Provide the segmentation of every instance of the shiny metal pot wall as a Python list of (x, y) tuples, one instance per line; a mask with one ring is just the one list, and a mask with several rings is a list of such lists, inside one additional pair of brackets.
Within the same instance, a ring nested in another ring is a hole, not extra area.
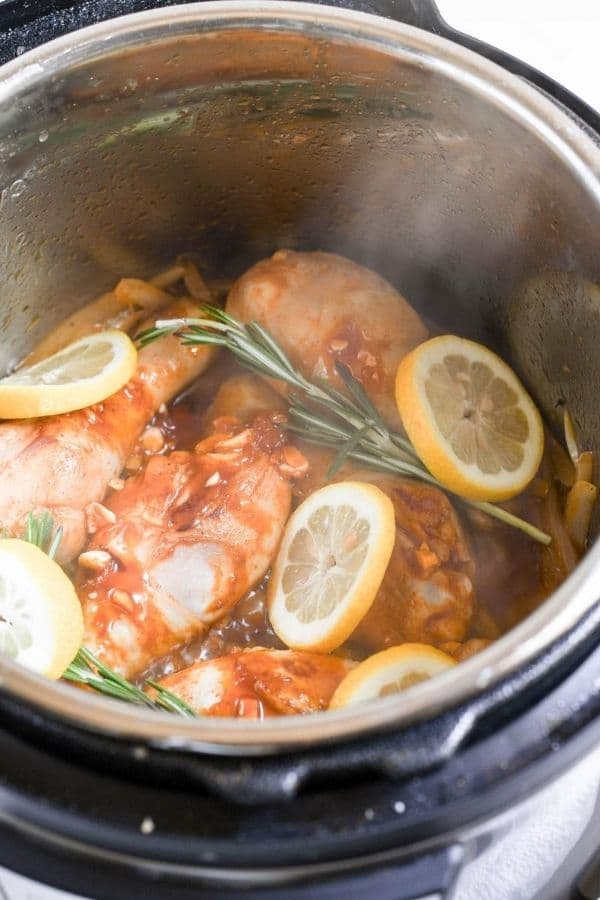
[[(7, 367), (65, 315), (125, 275), (149, 275), (182, 251), (194, 251), (209, 275), (237, 274), (250, 262), (282, 246), (331, 249), (348, 255), (388, 276), (424, 315), (449, 328), (485, 339), (511, 358), (552, 421), (559, 401), (569, 402), (588, 445), (600, 447), (600, 411), (595, 388), (600, 382), (600, 292), (592, 283), (600, 279), (600, 149), (579, 124), (530, 86), (464, 49), (415, 29), (361, 14), (291, 3), (224, 2), (158, 10), (105, 23), (55, 41), (6, 65), (0, 73), (0, 368)], [(119, 707), (42, 682), (3, 662), (1, 674), (8, 689), (89, 725), (166, 742), (256, 750), (311, 742), (405, 722), (468, 696), (518, 667), (563, 633), (594, 604), (600, 548), (595, 547), (562, 589), (528, 620), (481, 655), (437, 682), (416, 687), (400, 708), (395, 700), (383, 700), (364, 710), (270, 723), (184, 722)]]

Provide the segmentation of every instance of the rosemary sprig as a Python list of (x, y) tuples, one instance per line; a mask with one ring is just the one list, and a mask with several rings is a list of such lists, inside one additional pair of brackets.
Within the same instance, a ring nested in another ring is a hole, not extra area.
[(196, 718), (196, 713), (181, 699), (156, 682), (149, 679), (144, 683), (152, 689), (152, 694), (147, 693), (109, 668), (85, 647), (81, 647), (73, 660), (63, 674), (63, 679), (79, 684), (83, 684), (104, 695), (140, 706), (176, 713), (182, 716)]
[(51, 515), (46, 509), (41, 515), (37, 515), (32, 512), (29, 513), (27, 519), (24, 540), (35, 545), (47, 554), (50, 558), (54, 560), (62, 539), (63, 529), (60, 525), (53, 534), (54, 523)]
[[(116, 699), (157, 710), (164, 710), (188, 717), (196, 717), (196, 713), (181, 699), (153, 680), (147, 679), (145, 684), (152, 689), (152, 694), (147, 693), (119, 675), (103, 663), (87, 648), (81, 646), (75, 658), (69, 665), (63, 674), (64, 679), (81, 685), (85, 685), (98, 692)], [(52, 515), (46, 510), (40, 515), (29, 513), (23, 538), (41, 549), (54, 559), (62, 537), (62, 526), (55, 530)]]
[[(213, 344), (229, 350), (244, 367), (258, 374), (286, 382), (292, 389), (288, 398), (290, 420), (286, 428), (311, 442), (337, 450), (332, 467), (336, 472), (349, 457), (378, 470), (415, 478), (444, 489), (423, 465), (405, 435), (389, 430), (360, 383), (353, 377), (349, 369), (340, 363), (336, 363), (336, 369), (348, 393), (344, 394), (325, 381), (310, 381), (297, 371), (283, 350), (266, 329), (256, 322), (244, 324), (217, 307), (207, 304), (203, 309), (204, 317), (162, 320), (138, 336), (139, 346), (145, 346), (163, 335), (176, 333), (184, 345)], [(550, 536), (530, 523), (489, 502), (478, 502), (459, 497), (464, 502), (498, 520), (520, 530), (535, 540), (546, 545), (552, 541)]]

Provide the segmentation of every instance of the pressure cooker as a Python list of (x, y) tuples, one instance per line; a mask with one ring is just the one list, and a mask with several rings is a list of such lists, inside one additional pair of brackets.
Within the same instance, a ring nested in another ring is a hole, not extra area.
[[(511, 361), (555, 428), (566, 403), (589, 447), (600, 447), (600, 289), (600, 116), (558, 84), (513, 58), (449, 28), (430, 0), (359, 0), (328, 5), (231, 0), (175, 5), (144, 0), (4, 1), (0, 6), (0, 369), (9, 367), (56, 323), (125, 274), (148, 275), (183, 251), (194, 251), (207, 271), (232, 276), (280, 246), (338, 251), (386, 275), (427, 318), (490, 344)], [(443, 692), (436, 679), (364, 707), (259, 723), (210, 719), (191, 721), (129, 707), (41, 679), (5, 660), (0, 661), (0, 866), (34, 881), (90, 898), (278, 897), (479, 898), (593, 898), (600, 893), (595, 861), (600, 823), (600, 543), (593, 544), (566, 583), (520, 625), (447, 676)]]

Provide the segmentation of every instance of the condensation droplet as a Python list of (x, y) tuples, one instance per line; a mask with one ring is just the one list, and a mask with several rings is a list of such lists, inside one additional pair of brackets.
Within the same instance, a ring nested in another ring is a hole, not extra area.
[(38, 139), (41, 143), (43, 143), (47, 141), (49, 136), (49, 132), (45, 129), (39, 132)]
[(9, 189), (9, 194), (12, 199), (17, 199), (23, 194), (26, 189), (27, 185), (23, 179), (16, 179), (11, 185)]
[(152, 818), (147, 815), (142, 821), (140, 825), (140, 831), (144, 834), (151, 834), (155, 829), (155, 824)]
[(137, 746), (133, 748), (132, 753), (133, 757), (137, 760), (145, 760), (148, 756), (148, 751), (146, 747), (142, 746)]

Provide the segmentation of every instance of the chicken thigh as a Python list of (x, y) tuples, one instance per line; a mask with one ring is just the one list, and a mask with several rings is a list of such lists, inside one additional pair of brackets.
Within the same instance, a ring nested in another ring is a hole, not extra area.
[(247, 373), (241, 373), (230, 376), (220, 385), (212, 402), (205, 413), (205, 420), (209, 425), (215, 418), (233, 416), (245, 424), (249, 424), (257, 414), (264, 412), (285, 412), (287, 406), (280, 395), (259, 376)]
[(269, 716), (308, 713), (326, 709), (338, 685), (355, 664), (349, 660), (308, 652), (255, 648), (231, 653), (216, 659), (197, 663), (163, 679), (161, 684), (183, 700), (198, 713), (204, 715), (260, 719)]
[[(72, 560), (83, 548), (87, 535), (87, 514), (94, 504), (103, 499), (110, 481), (119, 475), (141, 432), (161, 403), (167, 402), (189, 382), (204, 371), (215, 352), (209, 348), (183, 346), (176, 337), (167, 336), (140, 351), (135, 375), (122, 389), (102, 402), (86, 409), (46, 418), (5, 422), (0, 425), (0, 527), (9, 536), (21, 537), (28, 513), (49, 509), (56, 525), (64, 528), (58, 560), (63, 564)], [(165, 310), (165, 316), (198, 315), (198, 307), (190, 301), (180, 300)]]
[(345, 363), (364, 387), (388, 424), (398, 428), (400, 423), (394, 400), (394, 381), (398, 363), (415, 346), (427, 338), (427, 331), (416, 312), (388, 282), (370, 270), (340, 256), (323, 252), (304, 253), (282, 250), (250, 268), (232, 287), (227, 302), (227, 312), (245, 322), (256, 320), (267, 328), (288, 354), (295, 366), (310, 378), (325, 378), (341, 385), (334, 368), (337, 361)]
[(291, 457), (281, 430), (266, 416), (245, 429), (224, 419), (222, 428), (197, 445), (194, 452), (179, 451), (151, 458), (144, 471), (131, 479), (106, 501), (107, 522), (96, 534), (88, 550), (79, 557), (78, 593), (84, 609), (85, 645), (115, 670), (129, 677), (140, 672), (169, 651), (199, 635), (264, 576), (276, 552), (291, 505), (290, 479), (301, 473), (304, 462), (296, 450)]
[[(390, 497), (394, 505), (396, 524), (396, 540), (387, 570), (373, 605), (348, 642), (362, 652), (372, 652), (405, 642), (427, 643), (439, 646), (442, 642), (466, 640), (475, 610), (474, 559), (459, 520), (448, 497), (441, 490), (412, 479), (376, 472), (349, 462), (336, 475), (334, 480), (358, 480), (374, 484)], [(294, 490), (297, 499), (303, 499), (327, 481), (326, 472), (332, 458), (331, 451), (301, 443), (301, 448), (309, 463), (307, 475), (296, 483)]]
[(374, 651), (405, 642), (416, 642), (437, 645), (445, 641), (462, 641), (466, 638), (474, 611), (473, 562), (462, 528), (447, 496), (434, 487), (406, 478), (362, 472), (359, 479), (376, 484), (392, 499), (396, 518), (396, 539), (389, 565), (374, 603), (349, 640)]

